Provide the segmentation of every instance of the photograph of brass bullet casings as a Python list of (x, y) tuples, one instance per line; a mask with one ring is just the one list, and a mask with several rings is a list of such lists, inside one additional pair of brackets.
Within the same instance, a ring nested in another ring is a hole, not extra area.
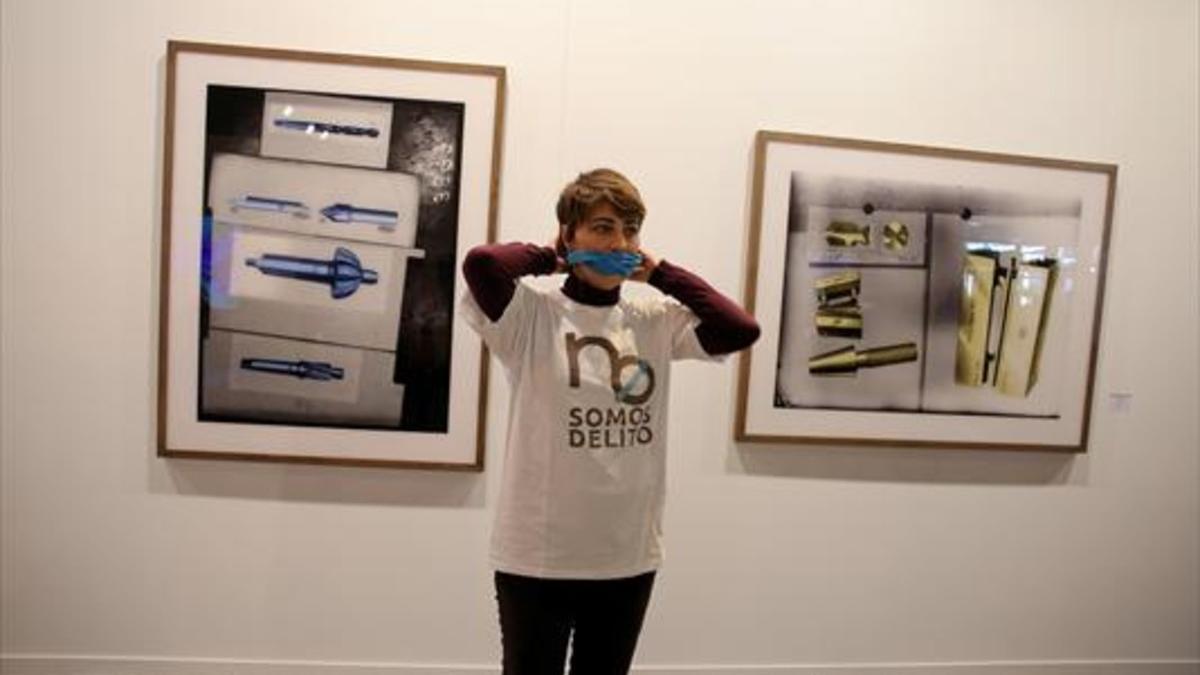
[(1052, 259), (1025, 261), (1014, 258), (1003, 260), (995, 252), (967, 252), (963, 265), (963, 278), (958, 323), (955, 369), (955, 382), (960, 385), (975, 387), (994, 386), (1000, 393), (1017, 397), (1027, 397), (1036, 383), (1041, 344), (1046, 330), (1047, 311), (1057, 275), (1057, 262)]
[(819, 309), (815, 315), (815, 325), (819, 335), (829, 337), (840, 337), (858, 339), (862, 338), (863, 324), (863, 317), (858, 307), (835, 307)]
[(848, 346), (814, 356), (809, 359), (809, 372), (814, 375), (855, 375), (859, 369), (889, 366), (916, 361), (918, 357), (918, 350), (915, 343), (907, 342), (861, 350), (857, 350), (852, 346)]
[(817, 332), (821, 336), (844, 337), (857, 339), (862, 337), (863, 319), (858, 300), (861, 289), (861, 273), (855, 269), (816, 279), (814, 285), (818, 306), (814, 319)]
[(822, 308), (856, 305), (861, 289), (861, 275), (859, 271), (852, 270), (816, 279), (814, 285), (818, 305)]
[(956, 345), (955, 380), (960, 385), (978, 387), (992, 383), (993, 373), (989, 372), (997, 350), (998, 329), (992, 324), (999, 324), (995, 319), (1002, 311), (1002, 304), (1004, 295), (1003, 288), (1007, 281), (1007, 272), (996, 253), (986, 251), (968, 253), (964, 258)]
[(908, 226), (899, 220), (894, 220), (887, 223), (883, 229), (883, 240), (885, 248), (892, 251), (899, 251), (907, 248), (910, 240), (910, 236)]
[(1049, 310), (1057, 277), (1057, 261), (1049, 259), (1017, 263), (1015, 275), (1009, 289), (999, 353), (997, 359), (995, 385), (998, 392), (1009, 396), (1028, 397), (1038, 379), (1039, 364), (1049, 316)]
[(860, 246), (865, 247), (870, 245), (870, 224), (861, 225), (850, 221), (835, 220), (829, 223), (825, 230), (825, 237), (827, 245), (831, 247), (843, 247), (847, 248)]

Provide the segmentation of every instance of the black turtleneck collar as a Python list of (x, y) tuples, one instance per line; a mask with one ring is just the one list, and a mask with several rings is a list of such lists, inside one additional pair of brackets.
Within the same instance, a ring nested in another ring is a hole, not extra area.
[(586, 283), (572, 273), (568, 273), (562, 288), (563, 293), (572, 300), (581, 304), (595, 306), (611, 306), (616, 304), (620, 297), (620, 286), (609, 290), (599, 289)]

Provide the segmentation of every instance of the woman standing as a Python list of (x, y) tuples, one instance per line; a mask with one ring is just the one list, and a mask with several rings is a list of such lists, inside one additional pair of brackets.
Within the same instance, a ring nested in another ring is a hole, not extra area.
[[(516, 243), (478, 246), (467, 255), (463, 267), (470, 292), (463, 300), (464, 316), (503, 365), (512, 390), (505, 466), (491, 550), (500, 618), (505, 675), (561, 675), (570, 642), (572, 675), (628, 673), (655, 575), (662, 561), (662, 517), (665, 482), (666, 420), (671, 360), (688, 358), (714, 360), (753, 344), (760, 328), (750, 315), (695, 275), (640, 248), (640, 232), (646, 210), (636, 187), (616, 170), (598, 169), (581, 174), (563, 189), (557, 205), (559, 228), (555, 247)], [(562, 288), (545, 292), (519, 281), (523, 276), (568, 272)], [(625, 280), (649, 283), (663, 295), (633, 299), (621, 297)]]

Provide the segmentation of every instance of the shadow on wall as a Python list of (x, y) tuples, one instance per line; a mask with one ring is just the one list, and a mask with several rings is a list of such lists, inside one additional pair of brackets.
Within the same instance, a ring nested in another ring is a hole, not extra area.
[(485, 474), (406, 469), (353, 467), (199, 459), (163, 458), (152, 456), (148, 458), (150, 492), (157, 494), (186, 495), (316, 503), (409, 506), (482, 509), (485, 505), (486, 483)]
[(852, 446), (848, 445), (798, 445), (736, 443), (727, 457), (727, 471), (749, 475), (872, 482), (982, 485), (1087, 485), (1087, 455), (1039, 451), (926, 449)]

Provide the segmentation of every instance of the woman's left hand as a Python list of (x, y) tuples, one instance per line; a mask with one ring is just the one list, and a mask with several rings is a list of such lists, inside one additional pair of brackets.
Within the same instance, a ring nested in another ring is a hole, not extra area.
[(642, 257), (642, 262), (634, 271), (630, 278), (631, 280), (646, 283), (658, 264), (658, 258), (645, 249), (639, 249), (638, 252)]

